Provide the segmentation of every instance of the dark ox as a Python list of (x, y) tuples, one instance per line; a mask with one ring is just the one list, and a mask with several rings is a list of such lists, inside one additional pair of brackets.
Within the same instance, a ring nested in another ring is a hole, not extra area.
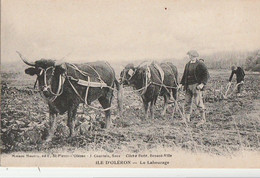
[[(162, 113), (163, 117), (165, 115), (168, 103), (170, 96), (171, 91), (175, 100), (176, 100), (177, 96), (178, 73), (176, 66), (169, 62), (161, 63), (159, 65), (164, 73), (164, 79), (162, 84), (162, 79), (159, 71), (154, 62), (152, 63), (141, 66), (136, 67), (132, 64), (128, 64), (123, 70), (120, 75), (120, 83), (131, 86), (140, 92), (144, 107), (145, 113), (145, 119), (149, 118), (148, 117), (148, 108), (150, 102), (150, 108), (151, 118), (154, 119), (154, 112), (153, 108), (156, 102), (158, 96), (164, 96), (164, 107)], [(148, 70), (150, 74), (147, 76)]]
[[(18, 53), (26, 65), (33, 66), (26, 69), (24, 73), (31, 75), (36, 75), (39, 88), (42, 95), (46, 100), (48, 104), (49, 108), (49, 121), (50, 126), (49, 131), (49, 135), (46, 141), (50, 141), (52, 138), (56, 129), (56, 118), (57, 114), (65, 114), (66, 111), (68, 115), (67, 125), (70, 131), (70, 137), (74, 136), (74, 122), (76, 118), (77, 109), (80, 103), (84, 103), (86, 102), (89, 106), (94, 100), (98, 100), (101, 105), (105, 110), (106, 123), (105, 127), (108, 129), (111, 123), (110, 116), (110, 111), (111, 103), (113, 96), (113, 90), (114, 84), (118, 91), (118, 104), (120, 104), (120, 91), (119, 93), (120, 86), (118, 82), (115, 77), (115, 73), (111, 66), (107, 63), (101, 61), (76, 65), (65, 63), (58, 65), (56, 65), (54, 60), (49, 60), (43, 59), (36, 61), (33, 63), (28, 62), (20, 53)], [(79, 79), (86, 81), (90, 80), (92, 82), (96, 82), (97, 85), (103, 81), (103, 85), (106, 85), (110, 87), (88, 87), (79, 85), (77, 81)], [(87, 99), (86, 97), (87, 92)], [(120, 112), (121, 115), (121, 109)]]

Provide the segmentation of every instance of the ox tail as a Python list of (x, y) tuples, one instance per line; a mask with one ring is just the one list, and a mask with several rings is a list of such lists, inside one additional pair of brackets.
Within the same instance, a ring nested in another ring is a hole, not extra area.
[(117, 94), (117, 98), (119, 113), (121, 119), (123, 115), (123, 91), (122, 87), (118, 81), (117, 80), (116, 78), (114, 82), (116, 86), (117, 91), (118, 90)]

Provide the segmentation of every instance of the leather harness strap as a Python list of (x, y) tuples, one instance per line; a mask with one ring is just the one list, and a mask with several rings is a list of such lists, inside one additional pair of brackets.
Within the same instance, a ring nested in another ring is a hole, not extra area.
[(160, 66), (159, 64), (158, 66), (158, 64), (154, 62), (155, 63), (153, 63), (155, 67), (158, 71), (160, 75), (161, 81), (162, 84), (164, 81), (164, 72)]
[[(85, 104), (89, 105), (88, 104), (87, 99), (88, 99), (88, 95), (89, 87), (91, 86), (88, 85), (86, 90), (85, 99)], [(90, 81), (90, 77), (88, 75), (88, 84)]]

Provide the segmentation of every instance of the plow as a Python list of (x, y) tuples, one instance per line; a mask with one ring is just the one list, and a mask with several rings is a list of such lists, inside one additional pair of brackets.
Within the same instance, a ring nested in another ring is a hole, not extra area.
[(234, 85), (233, 85), (230, 83), (226, 84), (226, 86), (222, 85), (218, 86), (217, 85), (215, 82), (214, 86), (209, 87), (207, 91), (204, 93), (204, 97), (203, 97), (205, 102), (215, 102), (223, 100), (226, 100), (234, 96), (235, 93), (236, 95), (236, 91), (239, 85), (243, 84), (243, 82), (239, 83), (238, 83)]

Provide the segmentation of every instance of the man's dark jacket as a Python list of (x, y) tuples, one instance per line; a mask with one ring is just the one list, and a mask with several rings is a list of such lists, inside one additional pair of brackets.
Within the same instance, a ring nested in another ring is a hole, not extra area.
[(244, 80), (244, 76), (245, 76), (244, 70), (240, 67), (236, 67), (238, 68), (236, 70), (232, 70), (232, 72), (229, 79), (229, 81), (230, 83), (232, 79), (234, 74), (236, 74), (237, 83), (239, 83)]
[[(196, 66), (194, 74), (198, 84), (204, 83), (202, 84), (206, 85), (207, 83), (209, 78), (209, 74), (208, 70), (206, 66), (202, 61), (201, 63), (198, 59), (195, 64), (196, 64)], [(186, 90), (188, 86), (188, 82), (187, 79), (188, 81), (189, 70), (188, 70), (190, 63), (190, 61), (186, 64), (182, 79), (180, 83), (184, 86), (184, 90)], [(204, 86), (203, 89), (205, 88)]]

